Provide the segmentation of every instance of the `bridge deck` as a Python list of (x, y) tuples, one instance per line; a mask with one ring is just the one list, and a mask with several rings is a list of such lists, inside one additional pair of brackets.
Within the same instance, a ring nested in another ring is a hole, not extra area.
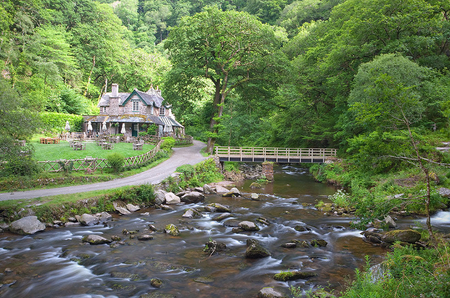
[(225, 161), (248, 162), (262, 162), (269, 161), (279, 163), (322, 163), (328, 160), (336, 158), (336, 149), (328, 148), (296, 148), (252, 147), (232, 147), (218, 146), (216, 149), (216, 154), (221, 162)]

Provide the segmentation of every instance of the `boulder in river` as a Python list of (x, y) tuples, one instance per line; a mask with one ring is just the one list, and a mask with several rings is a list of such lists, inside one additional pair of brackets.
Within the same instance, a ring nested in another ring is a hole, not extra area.
[(271, 287), (265, 287), (258, 292), (257, 298), (284, 298), (288, 296), (285, 296), (281, 293), (275, 290)]
[(212, 255), (213, 254), (217, 252), (223, 251), (227, 248), (225, 243), (218, 242), (214, 240), (211, 240), (206, 243), (204, 248), (203, 251), (208, 253)]
[(297, 231), (302, 232), (311, 231), (311, 228), (308, 227), (303, 225), (298, 225), (293, 228)]
[(94, 225), (98, 224), (99, 222), (99, 218), (96, 216), (89, 214), (82, 214), (79, 220), (80, 224), (85, 226)]
[(326, 247), (328, 243), (324, 240), (320, 239), (314, 239), (310, 241), (310, 245), (314, 247)]
[(187, 203), (196, 203), (204, 201), (205, 197), (203, 193), (195, 191), (191, 191), (193, 192), (188, 192), (184, 194), (181, 198), (181, 201)]
[(156, 288), (160, 288), (163, 284), (163, 283), (160, 279), (156, 278), (152, 278), (150, 281), (151, 286), (155, 287)]
[(132, 213), (126, 208), (126, 207), (125, 203), (120, 201), (114, 201), (113, 204), (114, 207), (116, 211), (117, 211), (122, 215), (127, 215)]
[(387, 232), (383, 235), (381, 239), (383, 242), (392, 243), (397, 241), (410, 243), (414, 243), (420, 240), (421, 236), (420, 232), (413, 230), (410, 229), (406, 230), (395, 230)]
[(156, 191), (155, 192), (155, 198), (154, 203), (157, 205), (165, 204), (166, 202), (166, 197), (165, 199), (166, 192), (162, 190), (158, 190)]
[(139, 239), (137, 240), (144, 241), (153, 240), (153, 236), (146, 234), (142, 235), (141, 235), (137, 237)]
[(27, 216), (15, 221), (10, 224), (9, 230), (13, 233), (25, 235), (35, 234), (37, 232), (45, 230), (45, 224), (41, 222), (37, 219), (37, 216)]
[(218, 185), (216, 187), (216, 192), (219, 193), (229, 193), (227, 192), (231, 191), (226, 188), (222, 186)]
[(166, 201), (166, 204), (169, 205), (179, 204), (181, 202), (180, 198), (173, 193), (171, 192), (167, 193), (166, 193), (165, 197)]
[(208, 204), (207, 206), (215, 208), (215, 211), (218, 212), (226, 212), (231, 213), (231, 210), (227, 207), (221, 204), (217, 203), (210, 203), (212, 204)]
[(222, 194), (223, 197), (237, 197), (241, 195), (240, 191), (235, 187), (234, 187), (229, 191), (227, 192)]
[(140, 208), (140, 207), (136, 205), (131, 204), (127, 204), (126, 206), (127, 210), (129, 210), (131, 212), (135, 212), (141, 209)]
[(245, 231), (258, 231), (260, 230), (258, 226), (254, 223), (249, 221), (243, 221), (239, 223), (239, 227)]
[(214, 218), (215, 221), (221, 221), (232, 216), (232, 214), (227, 212), (223, 213)]
[(306, 279), (312, 277), (317, 276), (317, 274), (313, 272), (307, 271), (308, 272), (298, 271), (288, 271), (286, 272), (281, 272), (277, 274), (275, 274), (273, 278), (276, 280), (281, 281), (285, 281), (301, 279)]
[(265, 248), (256, 240), (252, 239), (248, 239), (247, 242), (247, 248), (245, 253), (245, 257), (248, 258), (262, 258), (266, 257), (271, 256), (271, 253)]
[(177, 227), (173, 224), (170, 224), (166, 225), (164, 229), (165, 233), (169, 234), (173, 236), (179, 236), (180, 233)]
[(208, 194), (213, 194), (214, 192), (214, 191), (211, 186), (210, 186), (207, 184), (206, 183), (203, 187), (203, 193)]
[(98, 235), (86, 235), (88, 236), (84, 236), (82, 240), (84, 242), (90, 243), (92, 245), (107, 244), (112, 242), (112, 240), (110, 240)]
[(201, 218), (202, 216), (202, 214), (197, 210), (193, 208), (188, 208), (182, 216), (184, 218)]

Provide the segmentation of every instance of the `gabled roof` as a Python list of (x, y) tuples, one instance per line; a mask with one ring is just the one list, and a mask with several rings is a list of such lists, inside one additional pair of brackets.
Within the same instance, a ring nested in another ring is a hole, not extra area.
[(124, 101), (120, 103), (121, 106), (125, 105), (132, 97), (136, 95), (140, 98), (142, 102), (149, 106), (153, 106), (158, 108), (161, 107), (162, 103), (164, 99), (161, 95), (159, 90), (155, 90), (152, 86), (147, 92), (143, 92), (136, 89), (130, 94), (128, 96)]

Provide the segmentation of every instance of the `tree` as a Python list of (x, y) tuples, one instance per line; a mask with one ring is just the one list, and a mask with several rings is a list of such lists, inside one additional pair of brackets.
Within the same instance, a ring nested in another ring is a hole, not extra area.
[(0, 176), (15, 175), (29, 175), (36, 171), (37, 167), (30, 154), (32, 150), (32, 146), (28, 144), (25, 148), (19, 144), (18, 140), (25, 140), (30, 138), (36, 131), (38, 126), (37, 113), (31, 110), (26, 108), (26, 103), (15, 90), (13, 90), (7, 81), (0, 77), (0, 123), (3, 123), (0, 126), (0, 169)]
[(186, 17), (181, 20), (180, 25), (172, 29), (165, 43), (165, 47), (169, 50), (170, 56), (173, 66), (171, 78), (189, 85), (199, 77), (204, 77), (210, 80), (214, 86), (213, 104), (214, 112), (210, 119), (210, 135), (207, 148), (208, 152), (212, 151), (215, 141), (226, 98), (233, 90), (247, 82), (269, 82), (272, 75), (279, 73), (281, 68), (283, 55), (277, 51), (281, 41), (270, 26), (264, 25), (248, 13), (232, 11), (224, 12), (209, 6), (206, 10), (191, 17)]
[[(430, 150), (424, 150), (425, 144), (421, 144), (420, 136), (415, 132), (415, 128), (424, 121), (427, 102), (427, 97), (425, 93), (436, 88), (424, 88), (430, 80), (431, 74), (430, 70), (420, 66), (404, 57), (392, 54), (378, 56), (374, 61), (361, 65), (355, 78), (355, 85), (349, 97), (349, 105), (355, 116), (356, 122), (362, 125), (367, 134), (365, 141), (370, 140), (375, 150), (368, 153), (367, 147), (359, 142), (360, 136), (356, 137), (353, 143), (360, 144), (360, 148), (356, 146), (350, 149), (356, 151), (355, 158), (361, 158), (360, 163), (366, 163), (371, 155), (379, 159), (390, 159), (411, 164), (418, 167), (424, 175), (426, 186), (425, 195), (418, 193), (415, 198), (399, 199), (401, 206), (415, 200), (424, 203), (427, 219), (426, 223), (430, 238), (434, 240), (430, 219), (430, 207), (432, 203), (430, 165), (443, 165), (428, 156)], [(440, 101), (448, 101), (448, 98), (441, 98)], [(375, 146), (373, 140), (377, 140)]]

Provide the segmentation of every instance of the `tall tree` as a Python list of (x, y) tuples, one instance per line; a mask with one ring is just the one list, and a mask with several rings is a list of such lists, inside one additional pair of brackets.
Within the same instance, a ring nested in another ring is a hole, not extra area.
[(228, 95), (239, 86), (249, 81), (258, 82), (266, 82), (279, 71), (280, 66), (283, 55), (276, 51), (282, 43), (271, 27), (263, 24), (254, 17), (245, 12), (228, 11), (224, 12), (212, 7), (207, 7), (204, 12), (196, 14), (192, 17), (186, 17), (181, 20), (180, 25), (172, 29), (164, 45), (169, 51), (173, 66), (171, 78), (190, 85), (196, 78), (203, 77), (210, 79), (214, 86), (213, 104), (214, 112), (210, 119), (210, 133), (207, 150), (212, 151), (217, 135), (219, 122), (223, 114), (224, 104)]

